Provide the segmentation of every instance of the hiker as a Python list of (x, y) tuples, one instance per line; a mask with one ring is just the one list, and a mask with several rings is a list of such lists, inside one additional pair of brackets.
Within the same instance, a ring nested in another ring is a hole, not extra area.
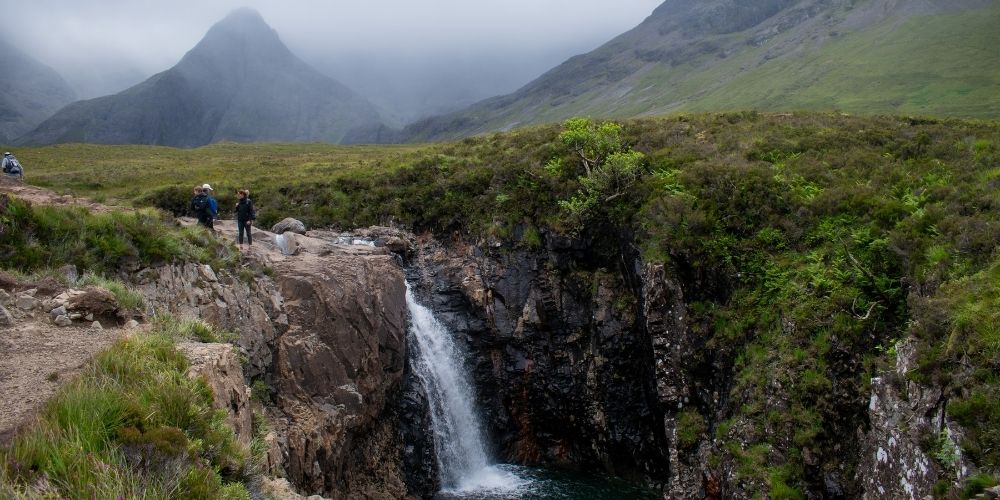
[(23, 180), (23, 168), (14, 155), (9, 152), (5, 152), (2, 161), (2, 170), (5, 175)]
[(194, 191), (194, 195), (191, 201), (191, 210), (194, 216), (198, 219), (198, 223), (208, 228), (212, 227), (211, 223), (210, 206), (209, 199), (203, 187), (204, 186), (195, 186)]
[(248, 246), (252, 246), (252, 224), (256, 217), (256, 214), (253, 202), (249, 197), (249, 190), (245, 189), (237, 190), (238, 202), (235, 209), (238, 229), (238, 244), (242, 246), (244, 233), (245, 231)]
[(202, 186), (204, 192), (208, 199), (209, 205), (209, 215), (207, 227), (214, 230), (214, 222), (218, 217), (218, 204), (213, 194), (213, 188), (207, 183)]

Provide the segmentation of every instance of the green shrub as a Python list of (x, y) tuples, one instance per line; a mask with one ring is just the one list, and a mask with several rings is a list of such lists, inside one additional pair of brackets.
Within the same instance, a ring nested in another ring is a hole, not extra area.
[(182, 260), (189, 261), (210, 262), (223, 253), (223, 245), (200, 228), (179, 228), (160, 211), (149, 210), (90, 213), (83, 208), (54, 206), (34, 206), (21, 200), (3, 194), (0, 198), (0, 224), (5, 242), (0, 248), (0, 260), (3, 266), (29, 272), (49, 268), (56, 268), (68, 263), (73, 264), (81, 271), (106, 276), (118, 275), (129, 267)]

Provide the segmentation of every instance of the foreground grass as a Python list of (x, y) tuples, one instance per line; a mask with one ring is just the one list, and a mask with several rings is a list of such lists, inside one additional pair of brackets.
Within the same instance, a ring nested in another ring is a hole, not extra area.
[(255, 467), (251, 451), (237, 442), (223, 410), (212, 410), (212, 392), (203, 379), (187, 378), (187, 360), (174, 346), (174, 339), (182, 334), (178, 322), (159, 322), (153, 331), (124, 338), (96, 356), (80, 377), (64, 386), (44, 409), (37, 422), (18, 435), (9, 447), (0, 451), (0, 498), (166, 498), (249, 499), (247, 484), (253, 479)]

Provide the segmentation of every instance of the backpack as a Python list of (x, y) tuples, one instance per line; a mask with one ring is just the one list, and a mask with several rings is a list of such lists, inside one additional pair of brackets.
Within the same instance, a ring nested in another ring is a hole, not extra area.
[(208, 213), (209, 205), (208, 196), (195, 196), (192, 201), (191, 204), (193, 212), (200, 218), (205, 217)]
[(22, 168), (18, 161), (12, 156), (4, 158), (3, 163), (4, 167), (3, 169), (4, 173), (15, 174), (19, 174), (22, 172)]

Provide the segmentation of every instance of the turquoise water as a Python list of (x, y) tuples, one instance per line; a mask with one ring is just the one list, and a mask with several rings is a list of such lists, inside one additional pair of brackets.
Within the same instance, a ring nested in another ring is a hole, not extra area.
[(511, 500), (515, 499), (576, 500), (623, 500), (627, 499), (646, 500), (653, 500), (661, 498), (651, 491), (618, 479), (598, 474), (580, 474), (560, 472), (550, 470), (511, 465), (494, 465), (487, 474), (505, 479), (491, 484), (488, 480), (463, 491), (447, 490), (440, 492), (435, 498), (442, 500)]

